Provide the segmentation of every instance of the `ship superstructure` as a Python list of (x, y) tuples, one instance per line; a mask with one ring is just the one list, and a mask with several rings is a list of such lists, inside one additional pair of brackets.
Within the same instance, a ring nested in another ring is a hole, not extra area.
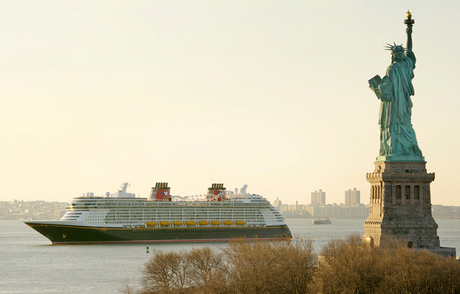
[(276, 239), (290, 237), (291, 233), (282, 216), (263, 196), (246, 193), (246, 186), (241, 189), (239, 193), (227, 191), (221, 183), (212, 184), (205, 195), (183, 197), (170, 195), (170, 188), (167, 183), (157, 183), (152, 189), (149, 198), (140, 198), (126, 191), (129, 183), (123, 183), (122, 187), (114, 194), (107, 193), (106, 196), (95, 196), (92, 192), (80, 197), (75, 197), (70, 203), (64, 216), (58, 221), (26, 221), (24, 222), (51, 240), (53, 244), (68, 243), (107, 243), (130, 242), (164, 242), (225, 241), (230, 239), (243, 237), (249, 239)]

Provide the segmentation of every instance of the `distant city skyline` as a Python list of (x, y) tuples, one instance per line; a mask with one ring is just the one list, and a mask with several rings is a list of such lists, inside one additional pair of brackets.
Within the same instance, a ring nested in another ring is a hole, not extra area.
[(383, 75), (391, 60), (390, 53), (383, 49), (386, 43), (406, 44), (405, 15), (409, 8), (414, 18), (413, 49), (418, 61), (415, 71), (412, 122), (429, 171), (437, 174), (431, 192), (433, 204), (460, 205), (460, 197), (452, 193), (460, 173), (459, 138), (452, 132), (460, 128), (457, 111), (460, 107), (456, 85), (460, 56), (446, 53), (460, 48), (460, 39), (455, 37), (460, 29), (460, 23), (455, 21), (460, 5), (458, 1), (401, 3), (395, 0), (385, 2), (341, 1), (174, 1), (61, 1), (0, 1), (1, 64), (0, 68), (1, 106), (0, 200), (22, 199), (27, 200), (66, 201), (89, 191), (99, 196), (114, 191), (125, 180), (131, 184), (128, 192), (147, 197), (154, 182), (168, 182), (173, 195), (202, 195), (212, 183), (224, 183), (229, 190), (248, 184), (248, 193), (260, 194), (272, 202), (279, 197), (290, 203), (310, 198), (310, 192), (321, 187), (330, 203), (342, 203), (345, 190), (354, 187), (361, 191), (361, 202), (368, 203), (370, 187), (365, 174), (373, 171), (375, 159), (379, 151), (378, 100), (368, 87), (368, 80), (377, 74)]
[[(271, 200), (273, 206), (274, 205), (274, 201), (279, 200), (285, 204), (292, 205), (298, 204), (299, 205), (312, 205), (311, 198), (311, 192), (310, 195), (306, 195), (303, 197), (295, 198), (291, 201), (286, 201), (282, 198), (278, 197), (274, 200)], [(55, 200), (33, 199), (27, 199), (13, 198), (7, 199), (9, 198), (1, 199), (0, 201), (41, 201), (56, 202), (67, 203), (71, 201), (73, 197), (85, 196), (87, 194), (92, 192), (86, 192), (79, 195), (75, 195), (71, 196), (67, 200), (61, 199), (63, 200)], [(338, 200), (337, 202), (333, 201), (327, 201), (327, 198), (325, 198), (325, 204), (331, 204), (346, 205), (344, 206), (351, 205), (360, 204), (365, 205), (369, 205), (369, 199), (365, 199), (365, 201), (358, 201), (358, 203), (351, 204), (347, 204), (346, 199), (347, 195), (341, 200), (337, 197), (332, 198)], [(448, 205), (440, 203), (433, 203), (433, 205), (450, 206), (457, 206), (455, 205)], [(141, 197), (148, 198), (148, 193), (143, 195), (136, 195), (136, 197)], [(106, 196), (105, 193), (96, 194), (92, 193), (96, 196)], [(345, 194), (350, 191), (352, 192), (354, 191), (350, 189), (345, 191), (344, 190)], [(201, 195), (205, 195), (205, 192), (200, 194), (193, 195), (191, 196)], [(361, 191), (357, 191), (360, 196)], [(326, 193), (320, 189), (321, 192)], [(171, 196), (176, 196), (175, 194)], [(115, 192), (116, 190), (111, 191)]]
[[(66, 202), (27, 201), (16, 200), (12, 201), (0, 201), (0, 220), (25, 220), (30, 218), (35, 219), (60, 219), (65, 213)], [(310, 205), (300, 204), (299, 203), (293, 204), (282, 203), (280, 199), (275, 199), (272, 204), (281, 211), (288, 214), (284, 216), (293, 217), (299, 216), (306, 217), (319, 217), (324, 213), (329, 213), (329, 216), (342, 217), (359, 217), (366, 218), (369, 212), (368, 205), (343, 206), (331, 204), (327, 204), (322, 206), (316, 206), (317, 210)], [(432, 205), (433, 216), (437, 218), (460, 218), (460, 206), (452, 206)]]

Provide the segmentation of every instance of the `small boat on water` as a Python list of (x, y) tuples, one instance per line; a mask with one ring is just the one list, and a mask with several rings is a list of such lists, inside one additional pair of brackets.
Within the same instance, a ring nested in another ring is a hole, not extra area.
[(330, 224), (332, 223), (331, 220), (330, 220), (326, 217), (324, 218), (319, 218), (315, 220), (312, 221), (312, 224), (316, 225), (321, 224)]

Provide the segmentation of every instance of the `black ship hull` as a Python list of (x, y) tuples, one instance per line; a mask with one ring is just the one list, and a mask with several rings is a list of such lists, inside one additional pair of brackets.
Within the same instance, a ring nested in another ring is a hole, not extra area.
[(24, 222), (46, 237), (54, 244), (85, 244), (108, 243), (127, 243), (182, 242), (206, 242), (213, 241), (217, 242), (227, 241), (238, 238), (265, 240), (270, 240), (291, 238), (291, 232), (287, 226), (260, 227), (233, 226), (229, 227), (184, 227), (174, 228), (170, 227), (166, 228), (121, 228), (105, 227), (77, 226), (61, 224), (51, 224), (32, 222)]

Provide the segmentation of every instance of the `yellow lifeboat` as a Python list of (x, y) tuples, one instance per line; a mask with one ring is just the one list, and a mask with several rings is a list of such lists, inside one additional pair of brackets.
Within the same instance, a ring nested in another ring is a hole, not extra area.
[(170, 222), (168, 221), (161, 221), (160, 224), (160, 226), (169, 226), (170, 224)]
[(196, 225), (196, 222), (194, 221), (186, 221), (186, 225), (188, 226), (192, 226)]
[(233, 223), (233, 221), (224, 221), (223, 224), (226, 225), (232, 225)]
[(153, 221), (147, 221), (146, 223), (147, 227), (156, 226), (157, 224), (157, 222)]
[(210, 223), (207, 221), (200, 221), (198, 222), (200, 226), (208, 225)]
[(211, 221), (211, 224), (214, 226), (219, 225), (222, 223), (219, 221)]
[(183, 221), (173, 221), (173, 225), (176, 226), (182, 226), (183, 225)]
[(238, 225), (245, 225), (245, 221), (235, 221), (235, 224)]

